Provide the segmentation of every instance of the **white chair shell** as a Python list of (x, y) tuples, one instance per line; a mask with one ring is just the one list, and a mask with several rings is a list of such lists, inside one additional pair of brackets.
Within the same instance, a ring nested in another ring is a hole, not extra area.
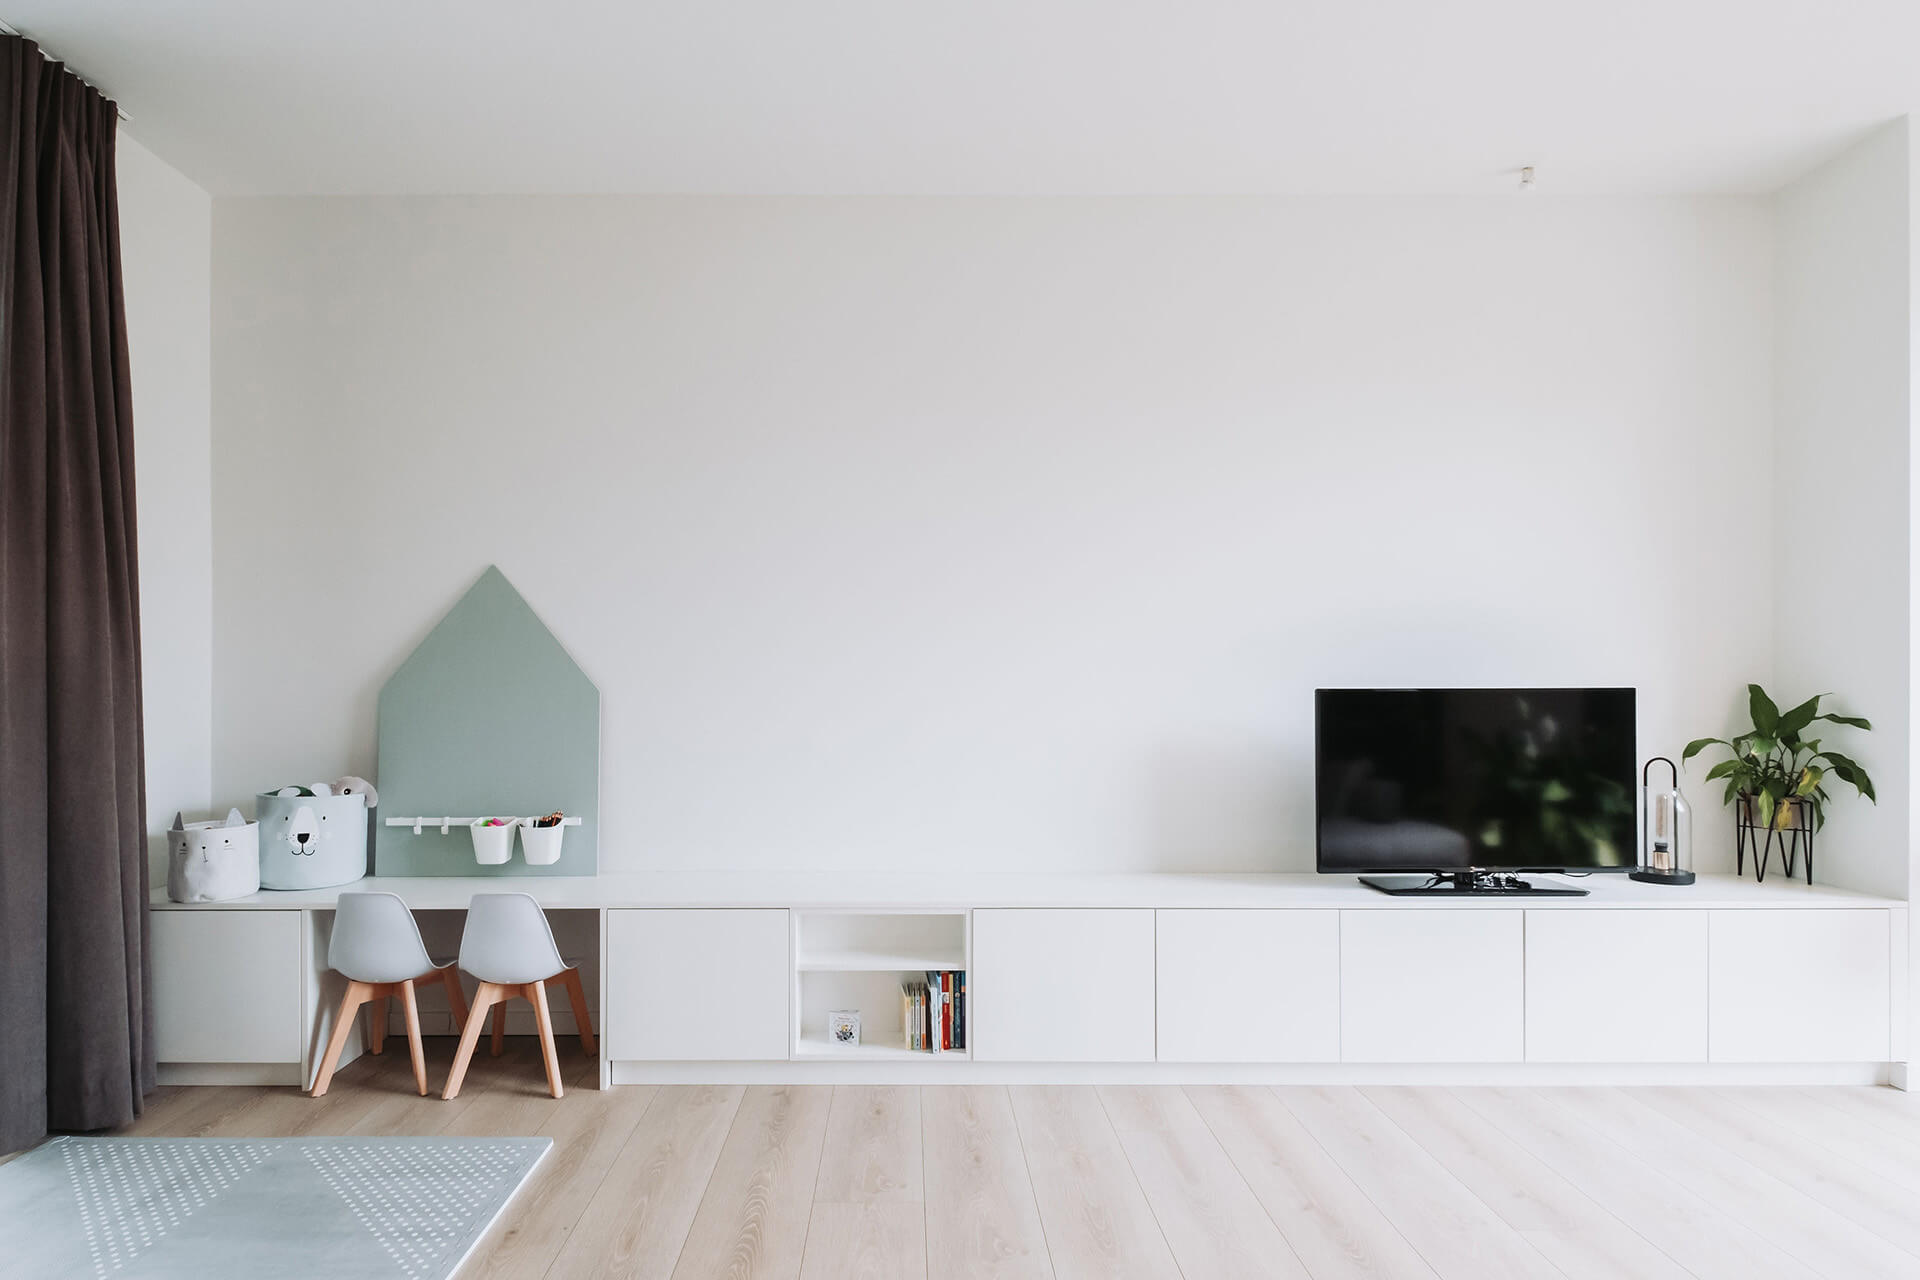
[(544, 912), (532, 896), (521, 893), (475, 894), (470, 902), (460, 948), (459, 967), (481, 981), (511, 986), (542, 982), (564, 971), (567, 967), (558, 950)]
[(381, 892), (341, 893), (328, 949), (328, 966), (352, 980), (372, 984), (396, 983), (417, 978), (435, 967), (425, 947), (413, 915), (399, 895)]

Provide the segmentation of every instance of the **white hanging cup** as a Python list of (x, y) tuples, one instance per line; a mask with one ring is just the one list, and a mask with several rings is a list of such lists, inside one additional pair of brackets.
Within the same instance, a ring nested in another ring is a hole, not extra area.
[(508, 862), (511, 856), (514, 833), (517, 823), (517, 819), (509, 819), (500, 825), (486, 826), (487, 819), (482, 818), (474, 821), (470, 826), (476, 860), (483, 865), (498, 865)]
[(549, 827), (536, 827), (531, 820), (523, 819), (519, 828), (523, 853), (529, 865), (551, 865), (559, 860), (565, 826), (559, 824)]

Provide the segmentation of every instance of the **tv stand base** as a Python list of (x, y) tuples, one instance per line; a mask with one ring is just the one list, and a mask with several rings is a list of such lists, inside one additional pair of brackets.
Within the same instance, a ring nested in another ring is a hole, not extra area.
[(1506, 873), (1476, 870), (1468, 872), (1425, 875), (1388, 875), (1359, 877), (1360, 882), (1381, 892), (1396, 896), (1587, 896), (1588, 889), (1553, 885), (1538, 885)]

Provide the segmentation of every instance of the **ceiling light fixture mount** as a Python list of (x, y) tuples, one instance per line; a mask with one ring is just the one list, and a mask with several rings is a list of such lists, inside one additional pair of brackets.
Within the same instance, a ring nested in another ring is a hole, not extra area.
[(1530, 165), (1521, 168), (1519, 172), (1519, 190), (1524, 193), (1531, 193), (1535, 187), (1535, 167)]

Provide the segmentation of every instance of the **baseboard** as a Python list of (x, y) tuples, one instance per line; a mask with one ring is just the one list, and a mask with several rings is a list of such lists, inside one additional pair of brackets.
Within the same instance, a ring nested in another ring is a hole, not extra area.
[[(1036, 1064), (930, 1060), (924, 1061), (654, 1062), (614, 1061), (607, 1066), (610, 1084), (757, 1084), (786, 1083), (899, 1084), (1175, 1084), (1492, 1086), (1831, 1085), (1908, 1087), (1908, 1064), (1211, 1064)], [(156, 1070), (162, 1085), (303, 1085), (299, 1064), (162, 1063)], [(533, 1035), (532, 1023), (516, 1031), (509, 1018), (509, 1034)]]
[[(429, 1013), (423, 1010), (420, 1014), (421, 1035), (426, 1036), (457, 1036), (460, 1032), (450, 1012)], [(506, 1035), (537, 1035), (537, 1024), (531, 1007), (516, 1008), (510, 1007), (506, 1018)], [(577, 1035), (577, 1025), (570, 1011), (555, 1009), (550, 1013), (555, 1036)], [(404, 1042), (406, 1035), (404, 1014), (389, 1012), (388, 1038), (396, 1037)]]
[(608, 1068), (610, 1084), (754, 1084), (799, 1083), (884, 1084), (1112, 1084), (1381, 1085), (1475, 1086), (1872, 1085), (1888, 1083), (1887, 1064), (1219, 1064), (1026, 1064), (929, 1059), (925, 1061), (651, 1062), (613, 1061)]
[(304, 1088), (301, 1065), (297, 1063), (159, 1063), (156, 1068), (156, 1080), (159, 1085), (274, 1086), (290, 1085)]

